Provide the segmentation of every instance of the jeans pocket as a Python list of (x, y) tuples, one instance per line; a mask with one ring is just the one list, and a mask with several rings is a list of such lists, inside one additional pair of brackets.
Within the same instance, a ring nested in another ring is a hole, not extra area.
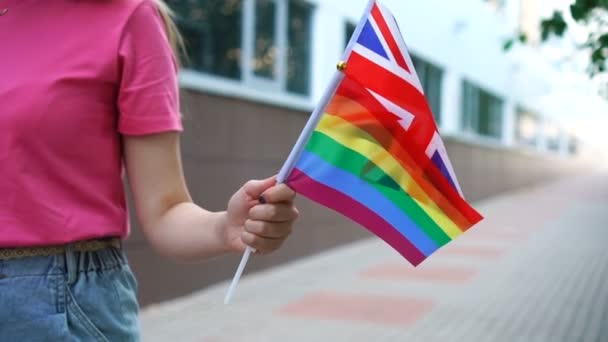
[(57, 313), (29, 320), (16, 321), (8, 323), (6, 322), (0, 322), (0, 341), (20, 341), (35, 342), (58, 341), (73, 341), (72, 336), (67, 327), (65, 313)]
[(82, 308), (76, 299), (72, 291), (68, 288), (67, 293), (67, 315), (68, 323), (72, 336), (77, 338), (79, 340), (85, 341), (93, 339), (99, 342), (108, 342), (110, 341), (88, 315)]
[(61, 295), (59, 285), (62, 276), (46, 275), (37, 276), (33, 275), (31, 276), (17, 276), (0, 279), (0, 332), (5, 325), (30, 321), (61, 313), (59, 300)]
[(127, 267), (125, 265), (107, 270), (100, 270), (89, 272), (80, 272), (77, 281), (67, 288), (68, 301), (68, 323), (75, 336), (83, 336), (82, 341), (94, 339), (99, 342), (116, 341), (126, 342), (139, 341), (138, 320), (138, 309), (136, 296), (134, 288), (130, 284), (129, 277), (130, 273)]

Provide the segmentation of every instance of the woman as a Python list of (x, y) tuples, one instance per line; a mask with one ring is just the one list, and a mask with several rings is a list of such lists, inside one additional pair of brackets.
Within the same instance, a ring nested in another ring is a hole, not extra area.
[(133, 198), (137, 219), (151, 245), (162, 254), (179, 260), (196, 261), (227, 253), (241, 253), (249, 245), (262, 254), (276, 250), (289, 234), (297, 214), (293, 201), (295, 192), (271, 178), (248, 182), (232, 196), (224, 212), (210, 212), (192, 203), (185, 184), (179, 153), (179, 132), (182, 128), (178, 110), (177, 67), (170, 41), (176, 37), (162, 3), (151, 0), (0, 0), (0, 236), (0, 341), (138, 341), (135, 281), (120, 247), (120, 241), (128, 235), (127, 213), (122, 180), (123, 165)]

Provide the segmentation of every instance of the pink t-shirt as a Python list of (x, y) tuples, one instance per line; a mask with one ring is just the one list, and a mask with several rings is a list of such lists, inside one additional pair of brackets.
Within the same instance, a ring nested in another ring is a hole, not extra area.
[(170, 48), (159, 12), (152, 0), (0, 0), (0, 7), (9, 9), (0, 19), (0, 247), (51, 245), (107, 236), (127, 236), (129, 228), (122, 173), (121, 135), (141, 135), (182, 129), (179, 115), (175, 57)]

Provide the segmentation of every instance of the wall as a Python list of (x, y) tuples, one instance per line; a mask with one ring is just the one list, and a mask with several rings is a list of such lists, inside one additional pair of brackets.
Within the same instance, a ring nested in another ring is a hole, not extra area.
[[(184, 121), (185, 129), (182, 139), (183, 160), (188, 184), (194, 199), (197, 203), (211, 210), (222, 210), (231, 194), (247, 179), (265, 177), (277, 172), (307, 119), (306, 113), (245, 101), (199, 93), (185, 90), (183, 94)], [(543, 157), (533, 152), (524, 152), (488, 144), (484, 146), (459, 138), (445, 137), (446, 144), (461, 184), (468, 199), (475, 201), (500, 192), (514, 189), (575, 171), (580, 168), (580, 163), (569, 159)], [(150, 250), (135, 224), (132, 235), (127, 244), (127, 252), (139, 281), (141, 303), (145, 305), (183, 295), (232, 276), (240, 256), (223, 257), (196, 265), (180, 265), (160, 257)], [(298, 198), (298, 205), (302, 214), (294, 234), (279, 253), (268, 256), (252, 258), (246, 272), (253, 272), (345, 243), (370, 236), (367, 232), (342, 217), (303, 198)]]

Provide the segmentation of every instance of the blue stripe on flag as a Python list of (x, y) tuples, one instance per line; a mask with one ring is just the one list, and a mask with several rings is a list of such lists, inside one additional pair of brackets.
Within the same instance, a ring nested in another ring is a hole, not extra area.
[(369, 20), (367, 20), (360, 35), (359, 36), (357, 42), (361, 45), (365, 47), (379, 55), (387, 59), (389, 59), (388, 55)]
[(453, 188), (457, 190), (455, 183), (452, 179), (448, 170), (438, 151), (435, 151), (435, 152), (432, 157), (432, 160), (435, 165), (439, 168), (441, 172), (444, 176), (450, 183)]
[(328, 163), (314, 154), (304, 150), (296, 166), (300, 170), (316, 181), (340, 192), (358, 202), (380, 216), (413, 244), (427, 257), (439, 248), (436, 243), (429, 238), (415, 222), (377, 190), (368, 184), (362, 179), (354, 175), (340, 169)]

